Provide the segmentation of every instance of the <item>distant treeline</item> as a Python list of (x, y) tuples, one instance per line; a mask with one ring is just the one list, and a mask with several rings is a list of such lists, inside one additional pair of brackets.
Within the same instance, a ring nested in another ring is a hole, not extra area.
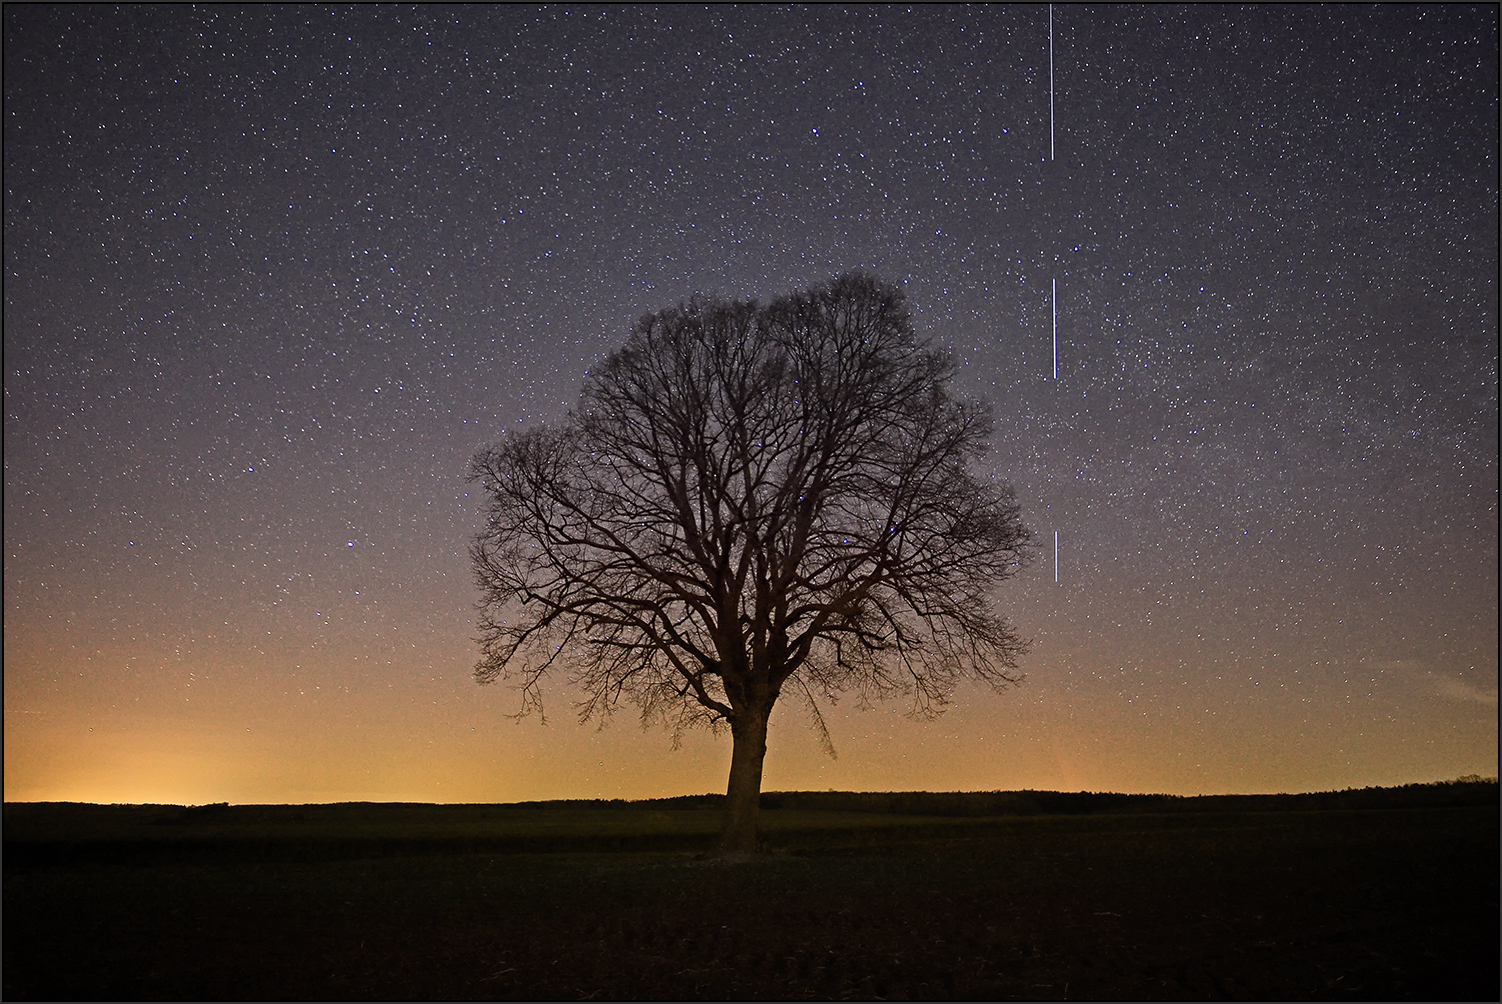
[[(1499, 804), (1498, 779), (1473, 776), (1449, 781), (1307, 793), (1184, 796), (1080, 791), (904, 792), (763, 792), (761, 808), (858, 812), (951, 817), (1287, 811), (1445, 807)], [(713, 809), (723, 807), (725, 795), (706, 794), (642, 800), (566, 800), (514, 803), (518, 807), (669, 809)]]

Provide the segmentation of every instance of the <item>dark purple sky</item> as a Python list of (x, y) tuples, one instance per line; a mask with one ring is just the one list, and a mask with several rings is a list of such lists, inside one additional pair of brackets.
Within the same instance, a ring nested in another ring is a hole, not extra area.
[[(907, 287), (917, 326), (962, 359), (962, 389), (993, 400), (999, 425), (987, 466), (1016, 487), (1045, 558), (997, 599), (1035, 646), (1021, 687), (1001, 695), (965, 690), (938, 723), (909, 723), (896, 705), (828, 713), (839, 760), (824, 759), (795, 705), (774, 717), (767, 788), (1076, 788), (1180, 792), (1305, 790), (1497, 773), (1497, 7), (1481, 5), (1054, 7), (1054, 159), (1050, 159), (1049, 7), (5, 6), (5, 798), (119, 801), (487, 800), (722, 790), (730, 743), (700, 736), (680, 751), (626, 719), (601, 732), (573, 726), (561, 680), (548, 725), (508, 722), (516, 695), (474, 685), (468, 538), (480, 524), (462, 476), (468, 456), (503, 429), (556, 418), (575, 401), (585, 369), (622, 340), (637, 316), (700, 293), (771, 298), (857, 267)], [(1057, 283), (1058, 380), (1053, 379), (1053, 285)]]

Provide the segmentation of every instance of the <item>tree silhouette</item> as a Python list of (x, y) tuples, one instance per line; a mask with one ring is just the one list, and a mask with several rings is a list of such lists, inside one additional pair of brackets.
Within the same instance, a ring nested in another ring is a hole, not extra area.
[(787, 688), (806, 701), (827, 750), (833, 752), (818, 703), (851, 691), (863, 701), (906, 692), (919, 716), (940, 712), (962, 677), (1001, 687), (1014, 682), (1026, 644), (994, 610), (990, 589), (1026, 564), (1029, 537), (1010, 489), (969, 469), (991, 428), (987, 408), (950, 395), (951, 359), (915, 335), (900, 290), (858, 272), (760, 307), (753, 302), (695, 301), (642, 318), (625, 344), (586, 379), (579, 408), (560, 425), (511, 434), (475, 455), (469, 472), (487, 496), (487, 522), (470, 551), (481, 591), (478, 681), (514, 680), (522, 692), (521, 714), (542, 710), (541, 681), (555, 667), (567, 667), (582, 693), (580, 721), (609, 715), (624, 699), (637, 705), (645, 722), (724, 728), (734, 737), (723, 852), (754, 851), (768, 717)]

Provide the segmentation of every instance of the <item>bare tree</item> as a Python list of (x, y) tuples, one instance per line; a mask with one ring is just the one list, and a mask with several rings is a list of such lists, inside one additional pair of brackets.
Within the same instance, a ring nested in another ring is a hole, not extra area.
[(827, 750), (832, 751), (818, 705), (848, 691), (868, 700), (906, 692), (920, 716), (939, 712), (962, 677), (1001, 687), (1021, 680), (1016, 666), (1027, 645), (993, 609), (991, 588), (1026, 564), (1029, 537), (1010, 489), (970, 470), (991, 428), (987, 409), (948, 393), (952, 362), (915, 335), (900, 291), (871, 277), (854, 273), (772, 303), (697, 301), (642, 318), (623, 347), (586, 378), (580, 408), (559, 426), (516, 433), (475, 455), (469, 473), (488, 495), (488, 521), (470, 551), (482, 594), (477, 680), (518, 682), (524, 714), (542, 710), (540, 683), (554, 667), (567, 667), (584, 694), (579, 720), (610, 714), (624, 698), (638, 706), (645, 722), (730, 729), (733, 740), (723, 852), (754, 850), (768, 718), (778, 697), (789, 688), (808, 703)]

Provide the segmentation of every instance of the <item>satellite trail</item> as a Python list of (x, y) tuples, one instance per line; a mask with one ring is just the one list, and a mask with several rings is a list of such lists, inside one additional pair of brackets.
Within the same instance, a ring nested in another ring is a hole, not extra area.
[(1054, 160), (1054, 64), (1053, 41), (1053, 5), (1049, 4), (1049, 45), (1050, 67), (1050, 161)]
[(1056, 278), (1052, 280), (1052, 287), (1051, 300), (1053, 320), (1053, 379), (1057, 380), (1057, 282)]
[(1054, 536), (1055, 537), (1054, 544), (1055, 583), (1059, 582), (1059, 534), (1056, 529)]

